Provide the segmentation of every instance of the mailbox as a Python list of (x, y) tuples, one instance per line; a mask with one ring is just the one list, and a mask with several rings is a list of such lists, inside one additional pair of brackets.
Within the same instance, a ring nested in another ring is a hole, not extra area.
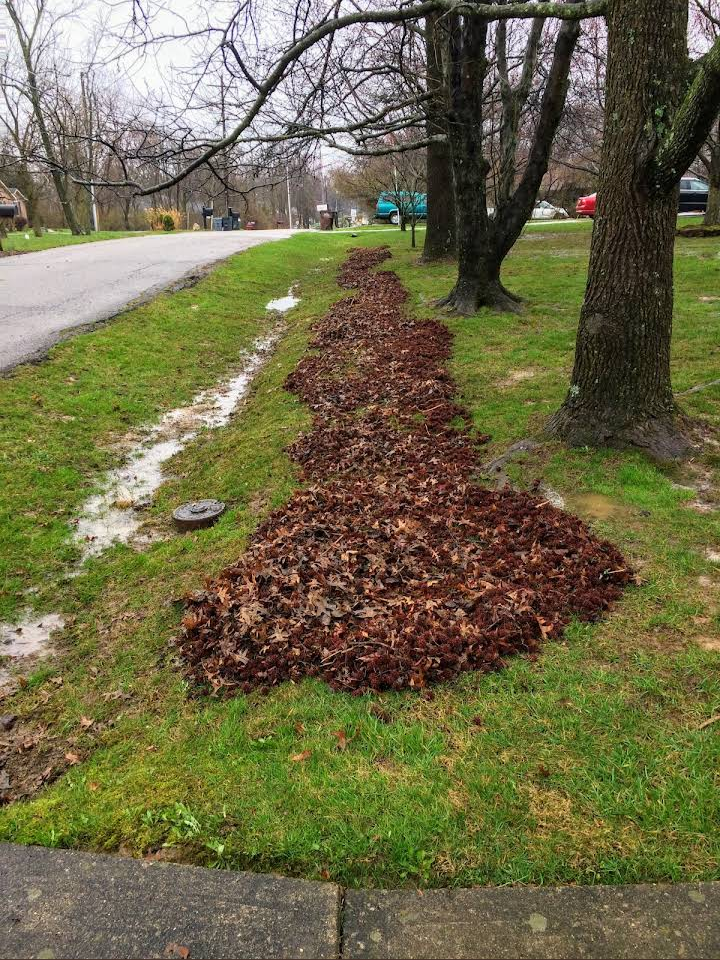
[(17, 203), (0, 203), (0, 218), (6, 219), (9, 218), (14, 218), (19, 212)]

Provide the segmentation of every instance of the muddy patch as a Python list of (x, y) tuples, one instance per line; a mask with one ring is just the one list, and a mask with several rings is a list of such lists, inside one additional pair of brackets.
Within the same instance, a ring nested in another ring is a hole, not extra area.
[(675, 474), (675, 480), (672, 484), (673, 488), (693, 494), (692, 498), (685, 503), (686, 507), (702, 514), (714, 513), (720, 509), (720, 490), (716, 487), (713, 471), (701, 463), (691, 462), (684, 464), (682, 471)]
[(16, 669), (32, 662), (36, 659), (51, 652), (51, 639), (53, 634), (63, 629), (65, 622), (63, 617), (57, 614), (48, 614), (41, 616), (28, 611), (18, 623), (0, 623), (0, 687), (6, 686), (11, 680), (12, 674)]
[(134, 538), (144, 521), (143, 512), (150, 504), (155, 493), (165, 478), (164, 465), (204, 429), (215, 429), (225, 426), (247, 392), (252, 381), (278, 339), (277, 331), (256, 342), (240, 373), (215, 388), (199, 393), (188, 406), (170, 411), (138, 442), (134, 433), (134, 444), (123, 465), (106, 474), (102, 492), (87, 500), (75, 525), (74, 535), (82, 550), (82, 561), (98, 555), (116, 543), (128, 543)]
[(585, 493), (568, 498), (568, 508), (582, 516), (596, 520), (602, 520), (626, 518), (632, 514), (631, 508), (603, 494), (595, 493)]

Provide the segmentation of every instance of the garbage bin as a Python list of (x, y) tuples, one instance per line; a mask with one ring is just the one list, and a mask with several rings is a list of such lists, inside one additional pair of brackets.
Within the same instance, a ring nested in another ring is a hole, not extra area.
[(322, 211), (320, 214), (320, 230), (332, 230), (334, 225), (334, 217), (332, 212), (326, 211)]

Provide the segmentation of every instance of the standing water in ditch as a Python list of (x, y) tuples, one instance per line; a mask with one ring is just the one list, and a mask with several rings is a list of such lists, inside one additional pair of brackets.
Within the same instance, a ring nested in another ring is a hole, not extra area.
[(216, 429), (225, 425), (246, 393), (252, 380), (277, 340), (276, 332), (257, 341), (241, 372), (231, 379), (210, 390), (198, 393), (188, 406), (169, 411), (149, 432), (144, 440), (134, 448), (123, 464), (106, 475), (103, 491), (87, 500), (83, 507), (75, 528), (75, 538), (81, 545), (84, 560), (98, 555), (115, 543), (128, 542), (142, 525), (142, 509), (147, 506), (164, 479), (163, 465), (194, 439), (201, 428)]
[(288, 289), (288, 294), (284, 297), (269, 301), (266, 305), (266, 310), (280, 313), (284, 313), (296, 306), (300, 302), (300, 298), (295, 296), (296, 287), (294, 284)]
[(15, 660), (49, 652), (48, 646), (53, 633), (64, 628), (64, 618), (57, 614), (47, 614), (43, 616), (27, 612), (20, 621), (14, 624), (0, 623), (0, 688), (10, 680), (10, 673), (3, 665), (6, 659)]

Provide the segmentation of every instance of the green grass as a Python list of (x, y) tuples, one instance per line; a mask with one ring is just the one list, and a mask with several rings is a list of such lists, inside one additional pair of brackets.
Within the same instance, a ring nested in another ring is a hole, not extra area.
[[(720, 542), (719, 513), (698, 513), (689, 506), (694, 494), (672, 485), (705, 470), (717, 486), (718, 449), (686, 468), (663, 471), (636, 454), (544, 447), (512, 467), (519, 485), (539, 477), (584, 511), (588, 494), (604, 495), (607, 516), (589, 522), (620, 545), (643, 577), (603, 623), (573, 626), (535, 662), (518, 658), (494, 676), (466, 675), (428, 700), (411, 693), (349, 698), (313, 681), (223, 702), (191, 695), (168, 644), (181, 616), (175, 599), (236, 558), (261, 516), (288, 496), (297, 480), (283, 448), (308, 421), (306, 410), (281, 387), (307, 343), (309, 324), (340, 294), (333, 276), (350, 245), (388, 243), (417, 313), (433, 315), (432, 300), (452, 285), (452, 266), (420, 267), (405, 234), (368, 232), (355, 241), (346, 235), (302, 235), (237, 256), (194, 289), (163, 298), (61, 346), (40, 367), (26, 367), (2, 382), (3, 605), (10, 615), (29, 586), (40, 609), (62, 609), (71, 617), (64, 656), (30, 677), (28, 687), (6, 707), (46, 733), (39, 746), (38, 766), (72, 751), (83, 760), (35, 798), (0, 811), (0, 838), (22, 842), (144, 854), (158, 850), (190, 862), (268, 870), (359, 885), (624, 882), (716, 878), (720, 854), (718, 784), (720, 725), (699, 726), (720, 709), (718, 653), (704, 648), (720, 639), (720, 573), (704, 551)], [(479, 430), (493, 434), (487, 456), (538, 430), (567, 387), (586, 268), (589, 224), (544, 231), (538, 224), (520, 241), (506, 268), (505, 283), (529, 300), (523, 316), (488, 314), (448, 321), (455, 333), (454, 375)], [(75, 555), (66, 526), (115, 455), (110, 442), (216, 381), (267, 323), (262, 305), (297, 279), (302, 298), (272, 361), (261, 372), (246, 406), (225, 430), (206, 433), (176, 458), (151, 514), (168, 536), (142, 553), (118, 546), (68, 582), (61, 575)], [(717, 377), (718, 304), (700, 299), (720, 290), (717, 242), (683, 239), (677, 255), (677, 305), (672, 374), (678, 391)], [(215, 528), (182, 537), (169, 535), (167, 517), (174, 503), (200, 495), (221, 497), (231, 507)], [(686, 410), (717, 427), (720, 391), (715, 388), (683, 398)], [(346, 750), (338, 750), (338, 729), (350, 737)]]
[(76, 236), (71, 234), (70, 230), (61, 230), (50, 232), (44, 232), (41, 237), (36, 237), (31, 230), (10, 233), (2, 242), (3, 250), (7, 252), (32, 252), (59, 247), (103, 240), (142, 236), (148, 235), (149, 231), (100, 231), (89, 234)]

